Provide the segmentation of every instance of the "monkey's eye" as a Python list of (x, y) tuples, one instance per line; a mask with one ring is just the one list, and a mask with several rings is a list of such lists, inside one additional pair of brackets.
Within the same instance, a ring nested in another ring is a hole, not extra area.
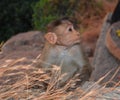
[(72, 30), (72, 28), (70, 28), (67, 30), (71, 32)]

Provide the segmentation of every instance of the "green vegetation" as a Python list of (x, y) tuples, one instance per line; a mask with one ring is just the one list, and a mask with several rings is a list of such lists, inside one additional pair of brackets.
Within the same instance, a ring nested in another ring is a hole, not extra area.
[(18, 34), (16, 33), (27, 31), (32, 29), (32, 16), (33, 12), (31, 4), (32, 5), (38, 0), (1, 0), (0, 3), (0, 42), (3, 41), (5, 41), (13, 35)]
[(38, 4), (37, 2), (34, 8), (32, 9), (34, 9), (33, 20), (34, 25), (35, 29), (38, 29), (45, 30), (45, 27), (51, 20), (59, 18), (65, 16), (72, 16), (74, 13), (74, 11), (76, 7), (75, 5), (77, 5), (78, 0), (63, 0), (61, 3), (61, 0), (46, 0), (42, 1), (44, 0), (39, 0)]
[[(95, 0), (89, 0), (88, 2), (84, 0), (45, 0), (6, 0), (1, 0), (0, 3), (0, 42), (5, 41), (11, 37), (13, 35), (23, 32), (35, 29), (43, 31), (45, 31), (45, 28), (48, 23), (52, 20), (57, 19), (64, 16), (75, 17), (73, 18), (77, 20), (77, 22), (81, 22), (80, 23), (87, 18), (89, 18), (94, 15), (100, 15), (101, 11), (104, 11), (100, 9), (104, 8), (102, 6), (102, 2), (97, 2), (96, 4)], [(88, 11), (89, 9), (89, 13)]]
[(61, 0), (39, 0), (33, 8), (34, 10), (33, 18), (33, 22), (34, 28), (38, 30), (43, 30), (41, 31), (45, 30), (46, 25), (51, 21), (51, 20), (56, 19), (64, 16), (75, 17), (73, 18), (77, 20), (77, 22), (81, 23), (82, 20), (88, 18), (90, 18), (92, 16), (100, 15), (103, 10), (103, 5), (101, 4), (103, 4), (101, 0), (99, 2), (95, 2), (95, 0), (89, 0), (89, 2), (88, 2), (84, 0), (80, 1), (82, 0), (63, 0), (61, 3)]

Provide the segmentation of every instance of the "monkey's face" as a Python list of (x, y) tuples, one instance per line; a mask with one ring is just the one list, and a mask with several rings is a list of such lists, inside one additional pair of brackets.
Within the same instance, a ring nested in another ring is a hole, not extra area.
[(61, 45), (70, 46), (75, 44), (80, 43), (80, 33), (75, 30), (73, 26), (73, 24), (68, 21), (65, 21), (62, 25), (58, 26), (57, 29), (56, 33), (58, 38), (57, 40), (57, 44)]

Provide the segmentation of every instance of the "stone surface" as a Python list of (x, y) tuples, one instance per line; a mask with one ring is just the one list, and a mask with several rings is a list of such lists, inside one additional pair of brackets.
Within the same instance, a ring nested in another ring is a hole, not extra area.
[(20, 60), (19, 63), (20, 64), (26, 65), (31, 63), (40, 53), (44, 45), (44, 40), (43, 33), (42, 33), (38, 31), (28, 31), (30, 32), (21, 33), (17, 35), (16, 35), (11, 38), (5, 43), (1, 49), (2, 49), (2, 52), (0, 54), (0, 66), (4, 65), (4, 67), (7, 62), (8, 64), (12, 62), (14, 62), (14, 60)]
[[(94, 81), (98, 81), (101, 77), (105, 76), (109, 71), (111, 73), (105, 77), (101, 82), (102, 83), (109, 82), (110, 79), (110, 81), (114, 81), (116, 82), (120, 81), (119, 74), (120, 76), (120, 69), (117, 73), (114, 78), (111, 77), (115, 74), (116, 70), (120, 67), (120, 60), (116, 59), (109, 51), (106, 46), (105, 43), (106, 34), (108, 30), (110, 27), (109, 18), (107, 18), (104, 24), (103, 25), (103, 26), (99, 39), (98, 39), (96, 48), (93, 61), (94, 70), (91, 76), (91, 80)], [(113, 84), (108, 84), (111, 85)]]

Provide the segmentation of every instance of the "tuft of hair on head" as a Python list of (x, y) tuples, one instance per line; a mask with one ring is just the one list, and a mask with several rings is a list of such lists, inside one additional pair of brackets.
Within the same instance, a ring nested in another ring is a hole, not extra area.
[(62, 21), (66, 20), (72, 23), (75, 29), (77, 30), (79, 28), (77, 24), (78, 24), (77, 19), (76, 19), (72, 17), (68, 17), (66, 16), (61, 18)]
[(63, 21), (71, 21), (69, 22), (73, 23), (74, 26), (74, 23), (72, 19), (72, 18), (66, 16), (64, 17), (63, 17), (54, 21), (50, 22), (47, 26), (47, 32), (53, 32), (54, 28), (62, 24)]

